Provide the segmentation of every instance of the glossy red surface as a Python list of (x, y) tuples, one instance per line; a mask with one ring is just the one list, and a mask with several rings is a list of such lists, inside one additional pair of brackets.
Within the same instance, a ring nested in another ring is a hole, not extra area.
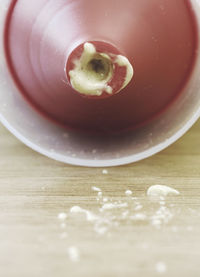
[[(9, 67), (20, 90), (33, 106), (51, 119), (70, 128), (85, 130), (105, 132), (119, 132), (123, 130), (136, 127), (162, 112), (181, 92), (190, 77), (195, 61), (195, 52), (197, 48), (197, 35), (196, 22), (189, 0), (178, 0), (174, 1), (168, 0), (103, 0), (99, 1), (83, 0), (36, 0), (32, 1), (22, 0), (14, 1), (7, 20), (5, 35), (5, 44)], [(86, 41), (95, 41), (95, 40), (108, 42), (113, 45), (124, 55), (129, 59), (133, 66), (135, 74), (130, 84), (118, 94), (106, 99), (86, 99), (75, 93), (69, 84), (65, 70), (68, 57), (75, 47)]]

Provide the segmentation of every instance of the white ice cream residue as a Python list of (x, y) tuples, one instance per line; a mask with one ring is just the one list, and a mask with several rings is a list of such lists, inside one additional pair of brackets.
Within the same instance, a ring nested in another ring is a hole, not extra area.
[(102, 170), (102, 174), (107, 175), (108, 174), (108, 170), (104, 169)]
[(166, 264), (163, 262), (158, 262), (156, 265), (156, 269), (157, 273), (162, 274), (164, 274), (167, 270)]
[[(112, 76), (113, 72), (112, 73), (111, 62), (109, 56), (104, 53), (97, 53), (95, 46), (91, 43), (88, 42), (84, 44), (84, 49), (82, 55), (80, 59), (74, 61), (74, 69), (69, 72), (70, 80), (72, 87), (79, 92), (85, 95), (91, 95), (100, 96), (105, 90), (108, 94), (112, 94), (112, 88), (107, 85)], [(92, 69), (92, 66), (89, 66), (92, 60), (97, 61), (102, 61), (102, 69), (99, 73)], [(103, 69), (105, 67), (105, 75)]]
[(107, 203), (103, 205), (101, 209), (104, 210), (109, 210), (119, 208), (124, 208), (128, 206), (128, 204), (126, 203)]
[[(96, 186), (91, 186), (92, 190), (96, 192), (97, 196), (96, 197), (97, 203), (96, 208), (92, 206), (91, 210), (77, 206), (72, 206), (67, 215), (68, 219), (69, 217), (68, 227), (72, 219), (75, 222), (86, 221), (92, 227), (96, 234), (101, 235), (110, 235), (111, 230), (120, 228), (120, 225), (123, 221), (123, 224), (150, 224), (153, 228), (160, 229), (166, 225), (167, 225), (176, 217), (177, 213), (175, 209), (171, 207), (171, 203), (165, 200), (165, 196), (169, 194), (178, 195), (179, 193), (178, 191), (172, 188), (166, 186), (156, 185), (150, 187), (147, 191), (147, 196), (156, 196), (157, 201), (153, 205), (151, 209), (149, 209), (149, 205), (152, 200), (151, 198), (144, 198), (132, 197), (132, 190), (125, 190), (125, 196), (123, 193), (123, 200), (118, 199), (117, 195), (110, 197), (104, 195), (103, 190)], [(61, 213), (57, 216), (62, 222), (60, 223), (65, 224), (63, 228), (67, 228), (65, 223), (66, 213)], [(192, 227), (190, 225), (187, 229), (187, 231), (192, 231)], [(65, 238), (65, 235), (62, 236)]]
[(92, 190), (96, 192), (101, 192), (101, 189), (95, 186), (92, 186)]
[(58, 219), (61, 220), (65, 220), (67, 218), (67, 214), (63, 212), (58, 214)]
[(104, 53), (97, 52), (95, 47), (91, 42), (86, 42), (83, 47), (83, 51), (81, 57), (73, 61), (74, 65), (73, 69), (69, 71), (70, 82), (73, 88), (80, 93), (85, 95), (92, 96), (101, 96), (103, 92), (107, 92), (107, 94), (113, 94), (113, 88), (109, 84), (113, 76), (115, 65), (116, 63), (121, 67), (126, 67), (126, 75), (123, 83), (119, 91), (123, 89), (130, 82), (132, 78), (134, 73), (133, 68), (129, 61), (125, 56), (119, 55), (110, 54), (115, 57), (115, 61), (111, 60), (110, 56), (108, 54)]
[(76, 213), (76, 214), (80, 213), (85, 214), (87, 221), (95, 221), (97, 219), (96, 215), (95, 215), (91, 212), (78, 206), (73, 206), (70, 210), (71, 213)]
[(178, 195), (181, 193), (175, 189), (172, 188), (168, 186), (162, 185), (154, 185), (150, 187), (149, 187), (147, 191), (147, 195), (150, 196), (164, 196), (164, 197), (168, 195)]
[(124, 82), (124, 83), (121, 89), (122, 89), (128, 85), (128, 84), (131, 80), (133, 76), (134, 72), (133, 68), (131, 64), (128, 59), (124, 56), (120, 55), (118, 55), (116, 59), (116, 63), (120, 66), (125, 66), (126, 68), (126, 76)]
[(125, 193), (126, 196), (131, 196), (132, 195), (132, 191), (130, 190), (126, 190)]
[(69, 258), (72, 262), (79, 262), (80, 260), (80, 252), (78, 248), (73, 246), (72, 246), (68, 248), (68, 252)]

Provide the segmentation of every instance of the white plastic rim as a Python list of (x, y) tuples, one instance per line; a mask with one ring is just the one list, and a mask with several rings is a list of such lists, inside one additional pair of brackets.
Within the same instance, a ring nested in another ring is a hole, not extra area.
[[(106, 167), (126, 164), (138, 161), (151, 156), (161, 151), (173, 143), (183, 135), (197, 120), (200, 116), (200, 51), (196, 51), (198, 56), (192, 76), (187, 86), (176, 101), (171, 105), (167, 111), (153, 121), (137, 130), (121, 135), (117, 137), (113, 136), (100, 138), (93, 135), (77, 133), (73, 131), (69, 131), (57, 125), (46, 119), (33, 109), (26, 101), (17, 88), (7, 67), (4, 48), (4, 25), (7, 12), (12, 0), (2, 0), (0, 3), (0, 96), (0, 120), (5, 127), (22, 142), (34, 150), (46, 156), (55, 160), (74, 165), (94, 167)], [(194, 9), (198, 20), (198, 26), (200, 26), (200, 0), (191, 0)]]

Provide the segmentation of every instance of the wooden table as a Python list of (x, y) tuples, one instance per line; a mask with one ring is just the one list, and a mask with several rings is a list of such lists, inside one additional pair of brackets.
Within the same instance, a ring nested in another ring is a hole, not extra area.
[[(22, 144), (2, 127), (0, 127), (0, 271), (0, 277), (69, 277), (74, 276), (93, 277), (132, 276), (136, 277), (171, 276), (177, 277), (200, 276), (200, 121), (184, 137), (166, 150), (153, 157), (137, 163), (108, 169), (108, 174), (102, 174), (102, 168), (88, 168), (68, 166), (54, 161), (35, 153)], [(180, 191), (180, 196), (169, 197), (164, 201), (152, 202), (146, 195), (147, 188), (155, 184), (161, 184), (170, 186)], [(77, 205), (95, 215), (98, 219), (87, 219), (87, 213), (73, 214), (69, 212), (72, 207)], [(101, 203), (101, 199), (97, 200), (97, 193), (91, 189), (92, 185), (102, 189), (105, 203)], [(156, 212), (161, 209), (168, 212), (168, 215), (161, 213), (161, 224), (154, 224)], [(107, 202), (117, 206), (113, 209), (99, 210)], [(58, 219), (58, 214), (66, 212), (67, 220)], [(133, 191), (132, 197), (124, 195), (127, 188)], [(127, 202), (127, 207), (118, 207)], [(71, 253), (70, 249), (79, 252)]]

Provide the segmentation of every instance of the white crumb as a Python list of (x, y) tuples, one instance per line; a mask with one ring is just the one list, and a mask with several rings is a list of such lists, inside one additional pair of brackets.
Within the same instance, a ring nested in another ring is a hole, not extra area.
[(161, 227), (162, 221), (159, 219), (152, 219), (151, 223), (155, 228), (160, 229)]
[(148, 219), (147, 218), (147, 216), (145, 214), (141, 213), (138, 213), (130, 217), (131, 221), (132, 220), (138, 221), (136, 220), (141, 221)]
[(70, 210), (71, 213), (81, 213), (83, 210), (81, 207), (77, 206), (73, 206)]
[(130, 190), (126, 190), (125, 193), (126, 196), (131, 196), (132, 195), (132, 191)]
[[(106, 217), (98, 214), (95, 214), (88, 210), (82, 208), (78, 206), (75, 206), (70, 209), (70, 212), (74, 214), (79, 213), (84, 214), (86, 218), (87, 221), (93, 224), (94, 231), (99, 235), (103, 235), (108, 232), (109, 228), (111, 228), (114, 224), (114, 218), (111, 216)], [(104, 211), (103, 209), (102, 212)]]
[(165, 204), (165, 201), (161, 201), (158, 203), (162, 206), (166, 205)]
[(129, 211), (127, 210), (122, 213), (122, 217), (123, 219), (127, 219), (128, 215), (129, 215)]
[(168, 224), (173, 217), (174, 215), (168, 208), (164, 206), (160, 206), (160, 207), (150, 219), (152, 225), (157, 228), (159, 229), (163, 224)]
[(75, 213), (73, 214), (80, 213), (85, 214), (87, 221), (93, 221), (97, 220), (98, 217), (96, 215), (89, 211), (78, 206), (74, 206), (70, 209), (70, 213)]
[(95, 186), (91, 186), (93, 187), (91, 189), (96, 192), (101, 192), (101, 189)]
[(103, 195), (101, 191), (98, 192), (98, 197), (102, 197), (102, 195)]
[(160, 274), (164, 274), (167, 270), (166, 264), (163, 262), (158, 262), (155, 267), (155, 268), (158, 274), (159, 273)]
[(107, 175), (108, 174), (108, 170), (104, 169), (102, 170), (102, 174)]
[(168, 195), (179, 195), (180, 193), (180, 192), (168, 186), (162, 185), (154, 185), (150, 187), (149, 187), (147, 191), (147, 195), (150, 196), (155, 196), (157, 197), (162, 196), (164, 197)]
[(142, 209), (144, 207), (140, 204), (136, 205), (137, 206), (133, 209), (136, 211), (138, 211)]
[(108, 198), (106, 197), (104, 197), (103, 200), (103, 202), (108, 202)]
[(86, 210), (85, 213), (86, 213), (86, 217), (87, 221), (92, 221), (90, 222), (98, 220), (98, 217), (94, 214), (91, 212)]
[(107, 203), (102, 206), (102, 210), (109, 210), (119, 208), (124, 208), (128, 206), (128, 204), (126, 203)]
[(135, 197), (131, 197), (132, 200), (137, 200), (139, 198)]
[(58, 214), (58, 219), (61, 220), (66, 220), (67, 216), (67, 214), (63, 212)]
[(80, 260), (80, 252), (78, 248), (73, 246), (72, 246), (68, 248), (68, 252), (69, 258), (72, 262), (79, 262)]

